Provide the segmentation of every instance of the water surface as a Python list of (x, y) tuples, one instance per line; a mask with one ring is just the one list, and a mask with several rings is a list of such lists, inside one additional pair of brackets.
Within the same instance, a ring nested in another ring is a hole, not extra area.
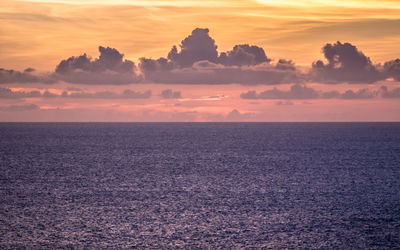
[(0, 123), (0, 247), (25, 247), (42, 248), (69, 247), (140, 247), (166, 247), (205, 248), (216, 247), (327, 248), (400, 248), (400, 123)]

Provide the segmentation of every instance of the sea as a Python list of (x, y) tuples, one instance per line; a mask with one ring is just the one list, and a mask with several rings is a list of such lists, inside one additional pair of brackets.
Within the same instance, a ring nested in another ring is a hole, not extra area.
[(0, 123), (0, 249), (7, 249), (102, 249), (106, 248), (171, 249), (257, 249), (261, 248), (280, 249), (400, 249), (400, 123)]

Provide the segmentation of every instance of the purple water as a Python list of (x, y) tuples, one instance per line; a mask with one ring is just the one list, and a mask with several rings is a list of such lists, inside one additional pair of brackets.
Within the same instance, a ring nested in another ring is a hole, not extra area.
[(231, 248), (250, 247), (289, 248), (400, 248), (400, 123), (35, 123), (0, 123), (0, 248), (120, 248), (125, 247), (152, 248)]

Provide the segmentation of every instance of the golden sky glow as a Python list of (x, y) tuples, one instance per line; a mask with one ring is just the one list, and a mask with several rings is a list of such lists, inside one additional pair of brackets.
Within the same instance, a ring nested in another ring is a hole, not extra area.
[[(87, 53), (96, 56), (98, 45), (106, 45), (116, 47), (132, 60), (143, 56), (152, 57), (165, 56), (172, 45), (177, 44), (195, 27), (207, 27), (221, 50), (227, 50), (238, 43), (249, 43), (262, 46), (272, 58), (289, 58), (301, 65), (309, 65), (321, 56), (320, 49), (326, 42), (347, 41), (356, 44), (375, 61), (388, 60), (392, 55), (400, 52), (398, 45), (400, 41), (399, 22), (400, 11), (395, 1), (268, 1), (256, 1), (161, 1), (77, 1), (63, 0), (61, 5), (59, 0), (37, 1), (14, 1), (6, 0), (0, 2), (0, 33), (0, 67), (23, 69), (32, 63), (40, 70), (51, 69), (61, 59), (73, 54)], [(335, 7), (327, 6), (328, 2)]]

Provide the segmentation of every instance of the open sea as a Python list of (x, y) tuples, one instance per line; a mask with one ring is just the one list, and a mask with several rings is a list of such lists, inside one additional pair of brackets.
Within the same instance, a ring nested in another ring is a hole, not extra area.
[(128, 248), (183, 248), (187, 249), (250, 248), (400, 249), (400, 123), (0, 123), (0, 248)]

